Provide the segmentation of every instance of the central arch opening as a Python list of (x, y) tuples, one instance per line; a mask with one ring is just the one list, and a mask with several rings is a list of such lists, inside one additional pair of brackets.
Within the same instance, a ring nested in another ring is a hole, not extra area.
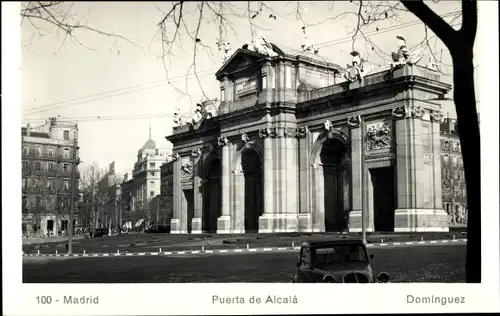
[(347, 149), (344, 143), (337, 139), (327, 139), (323, 144), (320, 156), (320, 160), (322, 165), (324, 185), (324, 199), (325, 221), (325, 231), (342, 231), (347, 229), (348, 223), (344, 206), (344, 185), (346, 174), (346, 167), (345, 165)]
[(254, 149), (245, 149), (242, 153), (241, 162), (244, 178), (244, 195), (245, 199), (244, 204), (244, 216), (245, 232), (258, 232), (259, 224), (258, 220), (263, 213), (263, 204), (262, 163), (259, 155)]
[(217, 229), (217, 219), (221, 214), (221, 168), (220, 166), (221, 162), (219, 158), (214, 158), (207, 166), (207, 171), (203, 180), (202, 196), (203, 200), (202, 224), (203, 232), (208, 233), (216, 233)]

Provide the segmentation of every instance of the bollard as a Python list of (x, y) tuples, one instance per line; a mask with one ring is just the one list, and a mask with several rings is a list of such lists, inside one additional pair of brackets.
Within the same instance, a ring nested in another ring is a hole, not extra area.
[(248, 243), (246, 248), (249, 249), (250, 249), (249, 245)]
[(423, 235), (421, 238), (421, 241), (424, 241)]
[(162, 251), (162, 248), (159, 248), (159, 253), (163, 252)]
[(456, 238), (455, 234), (454, 236), (453, 234), (453, 240), (457, 239)]
[(58, 250), (56, 248), (55, 254), (58, 255)]
[(120, 252), (119, 248), (118, 250), (117, 248), (117, 254), (121, 253)]
[(39, 251), (38, 249), (37, 254), (40, 255), (40, 250)]
[(381, 239), (381, 243), (385, 242), (384, 241), (382, 237)]
[(203, 245), (202, 247), (202, 251), (205, 251), (205, 247)]
[(84, 249), (83, 252), (84, 256), (86, 252)]
[(292, 248), (295, 248), (295, 245), (293, 241), (292, 244)]

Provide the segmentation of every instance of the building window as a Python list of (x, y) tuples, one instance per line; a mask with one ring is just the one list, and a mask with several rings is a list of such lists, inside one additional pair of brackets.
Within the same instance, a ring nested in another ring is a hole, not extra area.
[(54, 155), (54, 148), (49, 148), (48, 151), (48, 157), (53, 157)]
[(69, 140), (69, 131), (64, 131), (64, 138), (65, 140)]
[(35, 170), (40, 171), (41, 169), (41, 162), (37, 161), (36, 163), (35, 161)]
[(154, 197), (155, 193), (154, 191), (150, 191), (150, 197)]
[(444, 149), (445, 151), (449, 150), (449, 143), (450, 142), (446, 141), (444, 143)]
[(52, 180), (48, 180), (47, 183), (47, 187), (48, 189), (52, 189), (53, 185), (53, 181)]
[(23, 161), (23, 170), (27, 170), (28, 168), (28, 162), (27, 161)]
[(150, 172), (150, 176), (155, 176), (155, 172)]
[(23, 149), (23, 153), (24, 155), (28, 155), (29, 151), (29, 147), (28, 146), (24, 146)]
[(53, 172), (54, 170), (54, 164), (52, 163), (48, 163), (48, 170), (49, 172)]
[(42, 149), (39, 145), (36, 150), (37, 150), (37, 154), (38, 156), (42, 156)]
[(64, 188), (65, 190), (69, 190), (69, 181), (65, 180), (64, 183)]
[(151, 168), (154, 168), (155, 167), (155, 163), (153, 162), (151, 162), (150, 165)]
[(150, 181), (150, 186), (153, 187), (155, 186), (155, 182), (154, 181)]
[(64, 148), (64, 155), (63, 153), (64, 157), (65, 158), (69, 158), (70, 154), (69, 153), (69, 148)]

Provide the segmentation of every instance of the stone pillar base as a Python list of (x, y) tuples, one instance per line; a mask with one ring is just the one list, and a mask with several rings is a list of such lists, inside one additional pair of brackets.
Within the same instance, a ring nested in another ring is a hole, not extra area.
[(269, 233), (292, 232), (298, 232), (298, 221), (297, 214), (265, 214), (259, 217), (259, 233)]
[[(349, 228), (349, 232), (362, 232), (362, 212), (363, 211), (360, 210), (356, 211), (351, 211), (349, 214), (349, 222), (348, 226)], [(374, 227), (368, 223), (365, 228), (367, 232), (372, 232), (374, 231)]]
[(230, 234), (231, 232), (231, 220), (230, 216), (220, 216), (217, 220), (217, 234)]
[(202, 219), (200, 218), (193, 218), (192, 221), (191, 225), (192, 229), (191, 230), (191, 234), (201, 234), (202, 232)]
[(447, 213), (442, 209), (397, 209), (395, 212), (395, 232), (449, 232), (448, 219)]
[(301, 232), (312, 232), (312, 218), (311, 214), (298, 214), (297, 218), (298, 220), (298, 231)]
[(180, 226), (180, 220), (178, 219), (172, 219), (170, 223), (170, 234), (182, 234), (182, 232)]

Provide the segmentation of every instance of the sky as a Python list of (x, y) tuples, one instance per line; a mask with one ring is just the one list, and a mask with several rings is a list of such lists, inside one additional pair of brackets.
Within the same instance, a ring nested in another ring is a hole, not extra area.
[[(167, 60), (168, 79), (161, 57), (161, 42), (158, 37), (158, 23), (171, 8), (173, 3), (135, 2), (77, 2), (57, 9), (69, 10), (68, 18), (83, 19), (81, 23), (98, 30), (123, 36), (127, 41), (81, 29), (73, 33), (78, 42), (69, 40), (63, 41), (64, 35), (46, 23), (38, 21), (22, 21), (22, 124), (39, 125), (52, 116), (78, 121), (79, 127), (79, 138), (82, 167), (93, 162), (104, 168), (112, 161), (116, 161), (116, 170), (120, 175), (131, 171), (139, 149), (148, 138), (150, 125), (153, 139), (158, 147), (170, 150), (172, 146), (164, 137), (172, 133), (172, 115), (176, 107), (189, 116), (203, 96), (199, 85), (209, 98), (219, 97), (219, 85), (214, 75), (223, 62), (216, 46), (220, 33), (213, 19), (215, 15), (205, 7), (198, 37), (202, 43), (210, 47), (211, 51), (199, 48), (194, 59), (193, 41), (184, 29), (178, 33), (182, 45), (176, 45), (173, 51), (175, 58)], [(345, 1), (327, 2), (300, 2), (301, 19), (296, 19), (297, 2), (268, 2), (262, 12), (252, 21), (267, 38), (287, 53), (299, 54), (304, 38), (302, 27), (307, 23), (307, 34), (320, 48), (319, 55), (343, 66), (351, 61), (352, 32), (357, 20), (353, 13), (333, 21), (332, 17), (344, 12), (356, 12), (355, 4)], [(401, 13), (399, 20), (380, 21), (364, 29), (368, 41), (362, 38), (355, 40), (355, 47), (372, 66), (387, 64), (391, 53), (396, 50), (396, 35), (404, 35), (410, 48), (416, 45), (424, 38), (425, 28), (412, 13)], [(224, 17), (232, 23), (234, 31), (229, 30), (222, 38), (231, 43), (233, 48), (240, 47), (253, 37), (248, 17), (237, 13), (246, 8), (246, 2), (234, 3), (225, 8)], [(430, 45), (438, 58), (442, 60), (442, 81), (452, 84), (451, 58), (446, 48), (429, 29)], [(198, 2), (185, 3), (183, 14), (188, 29), (193, 32), (198, 26)], [(458, 1), (441, 1), (427, 4), (440, 15), (456, 12), (461, 9)], [(442, 107), (451, 117), (455, 116), (454, 105), (449, 101)], [(428, 51), (420, 64), (427, 64)], [(193, 59), (199, 79), (194, 76)], [(254, 2), (252, 10), (258, 9)], [(173, 31), (171, 22), (168, 30)], [(476, 74), (476, 88), (479, 82)], [(268, 17), (275, 14), (276, 19)]]

